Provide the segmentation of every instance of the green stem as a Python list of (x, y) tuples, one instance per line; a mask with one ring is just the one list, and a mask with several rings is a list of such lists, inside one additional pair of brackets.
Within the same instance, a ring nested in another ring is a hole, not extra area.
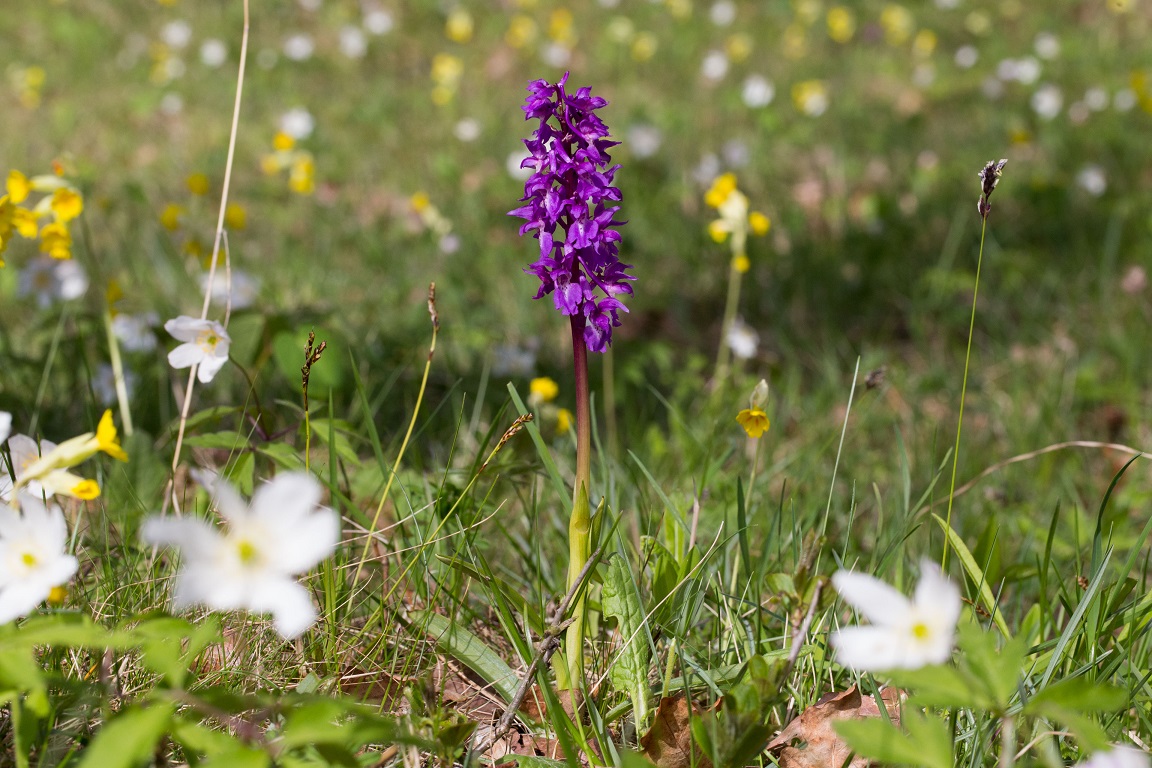
[(714, 375), (714, 383), (718, 388), (727, 374), (730, 352), (728, 342), (728, 336), (736, 318), (741, 288), (742, 273), (734, 266), (746, 256), (741, 248), (740, 252), (735, 253), (731, 263), (728, 289), (721, 329), (721, 335)]
[[(983, 220), (970, 319), (959, 409), (950, 485), (946, 515), (946, 526), (951, 529), (951, 522), (958, 463), (958, 458), (965, 401), (975, 320), (977, 307), (977, 301), (983, 254), (987, 221), (986, 216)], [(945, 537), (944, 547), (941, 565), (942, 569), (946, 569), (949, 550), (949, 538)]]
[[(569, 524), (569, 557), (567, 586), (570, 590), (578, 579), (581, 571), (590, 554), (590, 532), (591, 528), (589, 496), (591, 457), (591, 422), (587, 351), (583, 336), (586, 320), (582, 314), (571, 317), (576, 405), (577, 458), (572, 511)], [(567, 630), (565, 645), (569, 688), (574, 692), (582, 680), (585, 600), (582, 592), (575, 601), (572, 610), (573, 622)]]

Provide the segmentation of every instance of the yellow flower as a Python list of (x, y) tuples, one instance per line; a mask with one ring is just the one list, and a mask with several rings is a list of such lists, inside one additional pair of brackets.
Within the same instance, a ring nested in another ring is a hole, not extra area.
[(113, 317), (119, 313), (115, 305), (125, 297), (124, 291), (118, 280), (114, 279), (110, 279), (107, 284), (105, 295), (106, 303)]
[(736, 256), (732, 258), (731, 266), (733, 270), (741, 274), (747, 273), (750, 269), (751, 261), (744, 253)]
[(57, 222), (66, 223), (78, 217), (83, 212), (83, 199), (77, 191), (68, 187), (56, 189), (52, 196), (50, 205)]
[(916, 55), (925, 58), (931, 55), (934, 51), (937, 45), (938, 40), (937, 35), (931, 30), (925, 29), (918, 32), (913, 41), (913, 49)]
[(886, 42), (892, 46), (898, 46), (906, 42), (911, 35), (914, 24), (913, 16), (905, 7), (895, 4), (889, 4), (882, 9), (880, 21), (884, 31)]
[(238, 203), (229, 203), (226, 208), (225, 213), (225, 224), (229, 229), (236, 230), (242, 230), (246, 228), (247, 218), (246, 208)]
[(737, 180), (735, 174), (729, 172), (719, 176), (714, 180), (712, 185), (705, 195), (705, 201), (708, 206), (715, 208), (719, 208), (737, 187)]
[(45, 490), (51, 493), (86, 500), (96, 499), (101, 493), (98, 483), (90, 479), (86, 479), (62, 469), (58, 469), (47, 472), (37, 480)]
[(737, 422), (742, 426), (749, 437), (758, 439), (769, 429), (770, 423), (768, 418), (764, 411), (758, 408), (748, 408), (740, 411), (736, 418)]
[(58, 222), (54, 222), (43, 227), (40, 232), (40, 250), (55, 259), (64, 260), (71, 258), (72, 237), (65, 224)]
[(169, 203), (163, 210), (159, 218), (160, 222), (165, 229), (172, 231), (179, 229), (184, 211), (183, 207), (173, 203)]
[(118, 433), (113, 421), (111, 409), (109, 409), (104, 412), (98, 425), (95, 437), (97, 444), (97, 448), (115, 459), (126, 462), (128, 457), (121, 447), (119, 442)]
[(278, 131), (273, 138), (273, 147), (278, 152), (285, 152), (291, 150), (295, 145), (295, 140), (289, 135), (283, 132)]
[(206, 174), (202, 173), (195, 173), (188, 176), (186, 183), (189, 190), (192, 194), (199, 196), (207, 195), (210, 187), (210, 183)]
[(792, 89), (792, 97), (796, 109), (808, 116), (819, 116), (827, 109), (829, 100), (826, 86), (822, 80), (808, 80), (795, 83)]
[(311, 154), (306, 152), (300, 152), (294, 158), (290, 169), (289, 180), (289, 187), (293, 192), (303, 195), (311, 195), (315, 188), (314, 178), (315, 168), (314, 161)]
[(630, 52), (633, 59), (638, 62), (648, 61), (653, 58), (657, 50), (658, 45), (656, 36), (650, 32), (645, 31), (637, 34), (633, 40), (631, 45)]
[(450, 13), (446, 21), (445, 34), (452, 41), (463, 44), (471, 40), (473, 34), (474, 24), (471, 14), (465, 9), (461, 7), (456, 7)]
[(51, 587), (47, 599), (48, 604), (55, 607), (62, 606), (66, 601), (68, 594), (67, 586), (61, 585)]
[(715, 243), (722, 243), (728, 238), (729, 230), (725, 221), (718, 219), (709, 223), (708, 228), (708, 233)]
[(421, 191), (413, 194), (410, 199), (410, 204), (415, 212), (421, 212), (430, 206), (430, 200), (427, 194)]
[(17, 170), (11, 170), (8, 176), (6, 188), (12, 203), (19, 204), (25, 200), (31, 190), (31, 186), (27, 177), (21, 172)]
[(854, 14), (849, 8), (842, 6), (835, 6), (827, 12), (827, 24), (829, 36), (837, 43), (847, 43), (853, 37), (856, 27)]
[(529, 400), (539, 403), (544, 403), (552, 401), (557, 397), (559, 390), (558, 384), (549, 377), (539, 377), (534, 379), (530, 382), (529, 393), (530, 391)]
[(13, 213), (13, 220), (16, 230), (21, 236), (27, 239), (33, 239), (37, 237), (39, 227), (38, 222), (38, 218), (35, 212), (25, 208), (17, 207)]
[(771, 220), (764, 214), (758, 211), (754, 211), (749, 214), (749, 224), (751, 232), (759, 237), (767, 234), (771, 227)]
[(753, 42), (751, 37), (745, 33), (737, 33), (730, 36), (725, 43), (725, 50), (730, 60), (734, 62), (741, 62), (748, 58), (752, 51), (753, 47)]
[(53, 472), (75, 466), (101, 451), (121, 461), (127, 461), (128, 457), (119, 444), (117, 431), (113, 423), (111, 410), (106, 410), (98, 425), (96, 433), (85, 433), (65, 441), (25, 468), (20, 478), (20, 483), (26, 483), (32, 480), (41, 480)]
[(512, 48), (522, 48), (526, 46), (537, 36), (537, 26), (533, 19), (523, 14), (515, 14), (510, 21), (508, 29), (505, 34), (505, 40)]
[(567, 47), (571, 47), (577, 42), (573, 24), (574, 20), (572, 12), (565, 8), (560, 8), (553, 11), (549, 20), (548, 36), (554, 41)]
[(556, 413), (557, 423), (557, 434), (566, 434), (571, 429), (574, 419), (573, 414), (567, 408), (559, 408)]

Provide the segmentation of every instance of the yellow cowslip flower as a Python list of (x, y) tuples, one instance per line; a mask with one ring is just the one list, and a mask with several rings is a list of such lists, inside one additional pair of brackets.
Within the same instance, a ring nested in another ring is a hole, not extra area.
[(8, 176), (6, 185), (7, 195), (14, 204), (22, 203), (28, 196), (31, 189), (31, 185), (27, 177), (21, 172), (17, 170), (11, 170)]
[(758, 211), (752, 211), (749, 215), (749, 224), (750, 230), (754, 235), (763, 236), (767, 234), (771, 227), (771, 221), (766, 215)]
[(550, 14), (548, 29), (548, 36), (553, 41), (570, 48), (574, 46), (577, 40), (574, 28), (574, 17), (571, 11), (566, 8), (558, 8)]
[(815, 117), (821, 115), (828, 108), (828, 97), (827, 88), (823, 81), (817, 80), (808, 80), (799, 82), (793, 85), (792, 92), (793, 102), (797, 110), (806, 115)]
[(844, 44), (851, 40), (856, 30), (856, 24), (853, 12), (845, 6), (835, 6), (828, 10), (826, 21), (829, 35), (831, 39), (838, 43)]
[(738, 254), (732, 258), (731, 266), (733, 270), (741, 274), (747, 273), (750, 269), (751, 263), (749, 258), (743, 254)]
[(315, 173), (315, 167), (314, 160), (311, 154), (307, 152), (299, 152), (293, 159), (289, 176), (289, 187), (291, 191), (303, 195), (310, 195), (314, 193), (315, 187), (314, 177)]
[(195, 259), (199, 259), (204, 258), (210, 260), (210, 256), (203, 242), (199, 238), (193, 237), (184, 242), (182, 249), (185, 254)]
[(462, 44), (469, 42), (473, 36), (474, 24), (472, 15), (462, 7), (458, 6), (449, 13), (445, 26), (445, 35), (454, 42)]
[(207, 195), (210, 188), (210, 184), (208, 176), (203, 173), (193, 173), (187, 177), (186, 182), (188, 189), (193, 195), (202, 196)]
[(918, 32), (913, 40), (913, 50), (916, 55), (922, 58), (927, 58), (933, 53), (937, 45), (938, 39), (936, 34), (932, 30), (924, 29)]
[(247, 218), (247, 213), (245, 207), (238, 203), (230, 203), (226, 206), (224, 219), (226, 227), (232, 230), (242, 230), (246, 228)]
[(113, 278), (108, 280), (105, 292), (105, 300), (111, 314), (114, 318), (119, 312), (115, 305), (126, 296), (119, 281)]
[(523, 14), (515, 14), (511, 19), (505, 35), (505, 40), (512, 48), (521, 48), (525, 47), (534, 40), (537, 34), (537, 26), (533, 19)]
[(765, 412), (758, 408), (748, 408), (740, 411), (735, 420), (742, 426), (749, 437), (756, 439), (760, 438), (770, 428), (770, 422)]
[(55, 259), (66, 260), (71, 258), (72, 238), (66, 225), (60, 222), (55, 222), (45, 225), (40, 232), (40, 250)]
[(632, 59), (639, 62), (647, 61), (653, 58), (657, 50), (658, 45), (656, 36), (650, 32), (644, 31), (638, 33), (632, 41), (630, 52)]
[(556, 428), (558, 434), (567, 434), (570, 430), (574, 421), (574, 417), (570, 410), (563, 408), (559, 408), (556, 414), (557, 424)]
[(463, 61), (454, 55), (443, 53), (439, 53), (433, 56), (431, 71), (431, 77), (434, 82), (443, 85), (454, 86), (462, 76), (464, 69)]
[(86, 479), (62, 469), (56, 469), (48, 472), (37, 479), (45, 491), (54, 494), (66, 496), (83, 500), (91, 500), (99, 497), (101, 491), (99, 485), (94, 480)]
[(35, 239), (38, 233), (39, 227), (37, 214), (33, 211), (18, 206), (13, 213), (13, 222), (18, 233), (23, 237), (27, 239)]
[(169, 231), (175, 231), (180, 228), (182, 218), (184, 211), (183, 207), (174, 203), (170, 203), (164, 209), (160, 215), (159, 220), (162, 226)]
[(729, 233), (726, 223), (722, 220), (718, 219), (709, 223), (707, 231), (714, 242), (718, 243), (722, 243), (726, 240)]
[(260, 161), (261, 170), (265, 175), (270, 176), (275, 175), (284, 168), (287, 162), (287, 152), (277, 152), (263, 155)]
[(274, 136), (272, 142), (274, 149), (278, 152), (285, 152), (291, 150), (295, 145), (295, 141), (293, 137), (279, 130)]
[(59, 607), (65, 604), (68, 595), (68, 591), (66, 585), (59, 585), (51, 588), (46, 599), (47, 603), (54, 607)]
[(690, 17), (692, 12), (692, 5), (690, 0), (666, 0), (666, 5), (670, 14), (675, 18), (680, 19), (684, 19)]
[(914, 25), (912, 14), (903, 6), (896, 4), (887, 4), (881, 12), (880, 22), (883, 28), (886, 42), (892, 46), (899, 46), (906, 42), (911, 35)]
[(538, 377), (531, 380), (529, 388), (529, 400), (538, 403), (544, 403), (549, 402), (555, 399), (560, 391), (557, 383), (549, 377)]
[(705, 195), (705, 201), (708, 206), (715, 208), (719, 208), (737, 187), (737, 180), (735, 174), (729, 172), (719, 176), (714, 180), (712, 185)]
[(421, 191), (420, 191), (413, 194), (410, 198), (410, 204), (415, 211), (419, 213), (427, 208), (431, 203), (427, 194)]
[(51, 197), (50, 208), (55, 217), (57, 222), (66, 223), (78, 217), (83, 212), (83, 199), (79, 192), (69, 187), (63, 187), (56, 190)]
[(106, 410), (102, 416), (95, 433), (88, 432), (65, 441), (27, 466), (21, 474), (18, 483), (25, 484), (33, 480), (41, 480), (53, 472), (74, 466), (86, 460), (99, 452), (103, 452), (120, 461), (127, 461), (128, 457), (119, 444), (118, 434), (112, 419), (112, 410)]
[(753, 49), (753, 41), (750, 35), (743, 33), (735, 33), (728, 38), (725, 43), (725, 51), (730, 60), (734, 62), (741, 62), (748, 58)]

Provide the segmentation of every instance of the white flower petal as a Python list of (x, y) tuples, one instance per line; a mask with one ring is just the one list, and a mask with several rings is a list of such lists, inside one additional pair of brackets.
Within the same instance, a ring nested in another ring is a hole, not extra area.
[(276, 536), (272, 565), (276, 571), (288, 574), (299, 574), (308, 571), (331, 554), (339, 542), (341, 528), (340, 519), (336, 512), (328, 509), (322, 509), (293, 524), (293, 529), (283, 529), (283, 533)]
[(232, 524), (247, 520), (250, 516), (248, 506), (242, 497), (229, 482), (214, 472), (203, 470), (193, 470), (193, 476), (196, 480), (209, 494), (222, 518)]
[(51, 588), (35, 582), (13, 582), (5, 585), (0, 591), (0, 624), (8, 623), (31, 612), (42, 602), (47, 598)]
[(843, 599), (875, 625), (889, 625), (904, 624), (912, 608), (910, 601), (896, 589), (875, 577), (857, 572), (841, 570), (832, 575), (832, 579), (834, 586)]
[(204, 321), (187, 316), (180, 316), (165, 322), (164, 327), (167, 332), (173, 337), (179, 341), (186, 342), (191, 342), (195, 340), (197, 334), (203, 327)]
[(285, 578), (267, 578), (254, 585), (248, 606), (251, 611), (258, 613), (272, 613), (276, 630), (284, 639), (292, 639), (303, 633), (315, 622), (317, 615), (310, 592), (304, 587), (293, 580)]
[(925, 558), (921, 560), (921, 575), (914, 594), (913, 603), (918, 611), (932, 615), (941, 626), (955, 627), (962, 611), (962, 601), (960, 591), (957, 585), (943, 573), (937, 564)]
[(221, 545), (222, 538), (214, 526), (201, 519), (188, 517), (149, 517), (141, 527), (140, 536), (146, 543), (157, 546), (162, 545), (178, 547), (186, 559), (190, 561), (212, 560)]
[(174, 368), (178, 369), (187, 368), (201, 361), (204, 357), (202, 351), (194, 344), (189, 342), (180, 345), (173, 349), (168, 355), (169, 364)]
[[(203, 384), (210, 383), (216, 375), (228, 361), (226, 351), (223, 356), (215, 357), (206, 357), (201, 361), (197, 376), (198, 380)], [(221, 347), (225, 346), (221, 343)]]
[(173, 593), (173, 607), (178, 610), (195, 605), (202, 605), (212, 610), (221, 611), (237, 610), (247, 607), (249, 590), (245, 580), (232, 573), (222, 570), (210, 561), (200, 561), (186, 564), (177, 577)]
[(320, 483), (311, 475), (305, 472), (285, 472), (278, 475), (271, 481), (260, 486), (256, 491), (252, 499), (251, 510), (254, 517), (272, 523), (279, 523), (290, 525), (293, 521), (306, 516), (315, 509), (321, 497), (322, 491)]
[(831, 638), (836, 660), (842, 665), (858, 672), (874, 672), (885, 671), (904, 667), (907, 654), (903, 639), (898, 633), (883, 627), (851, 627), (842, 629), (834, 633)]
[(2, 443), (8, 439), (11, 431), (12, 417), (10, 413), (4, 411), (0, 411), (0, 443)]

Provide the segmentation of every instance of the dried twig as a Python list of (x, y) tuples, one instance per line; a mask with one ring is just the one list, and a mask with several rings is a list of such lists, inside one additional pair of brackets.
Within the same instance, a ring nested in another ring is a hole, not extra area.
[(480, 743), (472, 748), (472, 752), (482, 754), (487, 751), (503, 736), (509, 731), (541, 665), (548, 663), (553, 655), (560, 647), (562, 643), (561, 639), (569, 625), (574, 621), (574, 617), (564, 618), (576, 597), (583, 589), (587, 576), (599, 561), (604, 549), (603, 545), (591, 555), (582, 568), (572, 586), (557, 607), (550, 624), (545, 630), (541, 640), (536, 647), (536, 652), (515, 691), (511, 700), (492, 732)]

